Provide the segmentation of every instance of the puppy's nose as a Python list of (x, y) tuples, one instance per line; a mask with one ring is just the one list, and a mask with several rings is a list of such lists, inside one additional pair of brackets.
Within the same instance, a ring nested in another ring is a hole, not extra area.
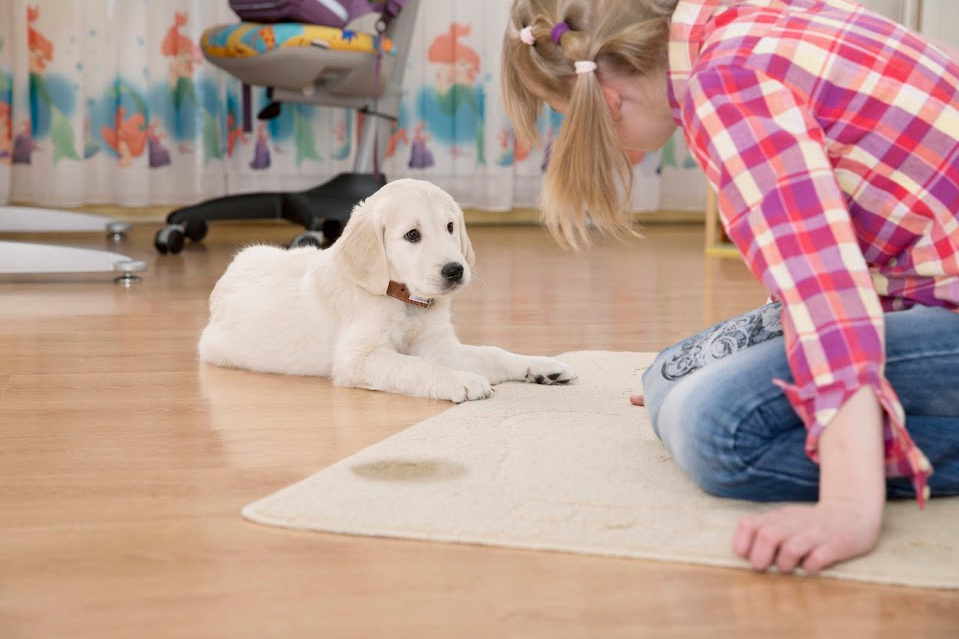
[(458, 282), (462, 279), (464, 272), (464, 268), (462, 264), (458, 263), (448, 263), (442, 268), (441, 273), (444, 278), (453, 282)]

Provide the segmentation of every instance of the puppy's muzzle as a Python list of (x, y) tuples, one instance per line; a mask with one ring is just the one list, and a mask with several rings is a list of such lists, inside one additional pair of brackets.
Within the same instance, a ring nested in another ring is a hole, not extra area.
[(446, 281), (449, 286), (457, 284), (462, 280), (464, 273), (464, 268), (462, 264), (453, 262), (444, 265), (441, 271), (441, 275)]

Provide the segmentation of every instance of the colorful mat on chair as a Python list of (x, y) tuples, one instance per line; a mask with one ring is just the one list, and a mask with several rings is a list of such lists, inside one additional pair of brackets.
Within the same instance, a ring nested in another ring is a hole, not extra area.
[(241, 22), (236, 24), (220, 25), (206, 30), (201, 37), (201, 46), (206, 54), (220, 57), (241, 58), (255, 57), (276, 49), (303, 47), (317, 47), (338, 51), (392, 54), (394, 45), (390, 39), (378, 35), (334, 28), (325, 26), (293, 23), (262, 24), (258, 23)]

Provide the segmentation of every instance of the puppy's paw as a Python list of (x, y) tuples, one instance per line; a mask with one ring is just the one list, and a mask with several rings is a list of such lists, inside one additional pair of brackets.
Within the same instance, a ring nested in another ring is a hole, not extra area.
[(440, 399), (447, 399), (457, 403), (488, 398), (492, 393), (492, 387), (490, 383), (485, 377), (473, 373), (457, 371), (437, 394)]
[(531, 383), (550, 385), (565, 385), (577, 379), (576, 375), (563, 363), (555, 359), (544, 357), (529, 357), (527, 360), (527, 370), (524, 378), (526, 382)]

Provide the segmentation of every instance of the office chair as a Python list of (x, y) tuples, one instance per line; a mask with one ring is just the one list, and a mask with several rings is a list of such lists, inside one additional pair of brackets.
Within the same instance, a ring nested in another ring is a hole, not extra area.
[[(245, 22), (206, 29), (201, 40), (202, 53), (209, 61), (235, 76), (247, 86), (265, 86), (271, 103), (258, 114), (261, 120), (276, 116), (284, 102), (353, 108), (365, 114), (352, 171), (338, 175), (312, 189), (296, 192), (263, 192), (223, 196), (170, 212), (165, 226), (158, 231), (154, 244), (161, 253), (180, 253), (186, 238), (200, 242), (208, 231), (208, 222), (223, 220), (284, 219), (304, 227), (306, 231), (293, 238), (291, 246), (311, 245), (323, 247), (337, 240), (355, 204), (373, 194), (387, 182), (380, 169), (391, 123), (397, 119), (402, 95), (402, 80), (420, 0), (408, 0), (398, 15), (387, 23), (379, 36), (318, 26), (281, 23), (266, 25)], [(295, 33), (281, 46), (269, 47), (280, 42), (284, 27)], [(259, 31), (265, 26), (273, 27), (265, 45)]]

